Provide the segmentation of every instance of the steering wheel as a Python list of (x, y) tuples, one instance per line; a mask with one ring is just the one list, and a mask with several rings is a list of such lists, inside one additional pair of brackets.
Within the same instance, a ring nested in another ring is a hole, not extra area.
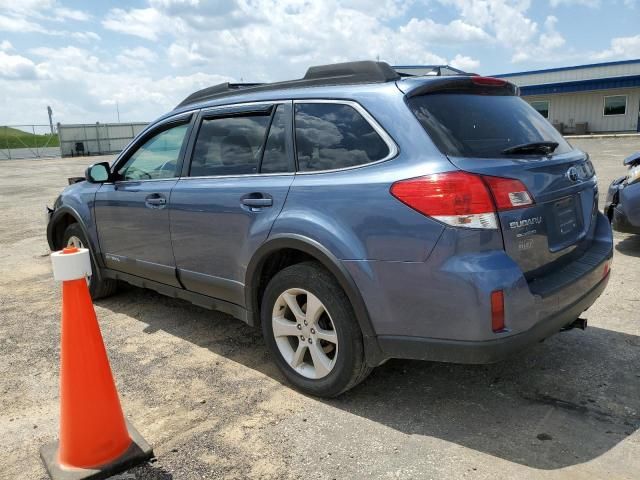
[[(124, 174), (125, 179), (134, 180), (141, 179), (142, 175), (146, 176), (148, 179), (152, 179), (152, 177), (149, 173), (134, 166), (129, 166), (131, 167), (127, 168)], [(136, 178), (132, 178), (128, 175), (131, 173), (139, 176)]]

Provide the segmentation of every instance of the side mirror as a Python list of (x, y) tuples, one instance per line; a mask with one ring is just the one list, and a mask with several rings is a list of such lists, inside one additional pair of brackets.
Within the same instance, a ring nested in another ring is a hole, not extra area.
[(91, 165), (85, 172), (85, 178), (88, 182), (93, 183), (102, 183), (108, 181), (110, 177), (110, 168), (108, 162), (102, 162)]

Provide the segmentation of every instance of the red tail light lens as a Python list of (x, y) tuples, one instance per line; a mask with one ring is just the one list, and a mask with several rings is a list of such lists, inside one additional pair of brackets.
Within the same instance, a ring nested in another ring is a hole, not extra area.
[(502, 290), (498, 290), (491, 293), (491, 306), (492, 328), (493, 332), (498, 332), (504, 330), (505, 326), (504, 303), (504, 295)]
[(483, 178), (491, 190), (498, 211), (524, 207), (533, 204), (533, 200), (526, 187), (519, 180), (488, 176), (483, 176)]
[(492, 77), (476, 76), (472, 76), (471, 79), (474, 84), (484, 86), (504, 86), (507, 82), (502, 79)]
[(494, 213), (495, 209), (489, 191), (480, 176), (460, 171), (456, 171), (415, 178), (397, 182), (392, 185), (391, 190), (392, 195), (415, 210), (450, 225), (474, 228), (497, 228), (497, 221)]
[(451, 226), (473, 228), (494, 229), (498, 227), (496, 211), (520, 207), (534, 203), (531, 197), (522, 183), (517, 180), (483, 176), (461, 171), (456, 171), (425, 176), (396, 182), (391, 186), (391, 194), (402, 202), (421, 213)]

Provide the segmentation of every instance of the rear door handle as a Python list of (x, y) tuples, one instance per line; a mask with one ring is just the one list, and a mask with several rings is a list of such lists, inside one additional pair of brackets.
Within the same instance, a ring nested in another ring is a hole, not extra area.
[(242, 200), (242, 204), (247, 206), (254, 207), (268, 207), (273, 205), (273, 200), (270, 198), (246, 198)]
[(241, 200), (242, 205), (252, 208), (258, 208), (271, 207), (273, 204), (273, 200), (270, 196), (263, 194), (259, 192), (253, 192), (242, 197)]
[(165, 197), (160, 194), (151, 194), (145, 198), (145, 205), (151, 208), (162, 208), (166, 205), (167, 201)]

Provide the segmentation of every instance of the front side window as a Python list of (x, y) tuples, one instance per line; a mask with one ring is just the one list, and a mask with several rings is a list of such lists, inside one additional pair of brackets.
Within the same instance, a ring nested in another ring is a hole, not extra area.
[(604, 116), (625, 115), (626, 113), (626, 109), (627, 97), (624, 95), (617, 95), (615, 96), (610, 96), (604, 97)]
[(257, 174), (266, 132), (269, 125), (270, 117), (269, 113), (254, 114), (236, 115), (228, 117), (208, 118), (203, 119), (195, 144), (190, 171), (190, 176), (210, 176)]
[(541, 114), (544, 118), (549, 119), (549, 101), (533, 101), (529, 104), (537, 111)]
[(121, 180), (149, 180), (175, 177), (180, 152), (189, 124), (182, 124), (165, 130), (149, 139), (132, 154), (126, 162), (118, 171)]
[(297, 103), (295, 107), (295, 132), (298, 167), (300, 171), (318, 171), (343, 168), (366, 164), (383, 159), (389, 155), (389, 147), (371, 125), (356, 109), (349, 105), (328, 103)]

